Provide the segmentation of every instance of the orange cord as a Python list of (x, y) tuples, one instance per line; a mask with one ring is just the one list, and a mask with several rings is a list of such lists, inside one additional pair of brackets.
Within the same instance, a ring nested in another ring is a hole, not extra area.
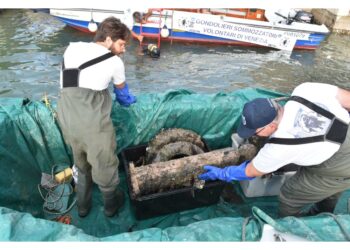
[(64, 215), (57, 217), (54, 219), (52, 220), (65, 224), (71, 224), (72, 217), (69, 215)]

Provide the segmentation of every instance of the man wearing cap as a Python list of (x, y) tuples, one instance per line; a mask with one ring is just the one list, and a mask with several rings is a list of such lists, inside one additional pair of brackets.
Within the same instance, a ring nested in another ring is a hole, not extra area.
[[(350, 91), (345, 90), (329, 84), (313, 83), (303, 83), (295, 88), (290, 98), (284, 107), (270, 99), (258, 98), (245, 104), (243, 109), (241, 122), (237, 131), (240, 137), (248, 138), (254, 135), (268, 138), (267, 142), (252, 161), (246, 161), (238, 166), (229, 166), (221, 169), (213, 166), (203, 166), (208, 171), (198, 177), (203, 180), (222, 180), (227, 182), (245, 180), (251, 180), (258, 176), (273, 172), (282, 167), (289, 164), (295, 164), (299, 166), (297, 172), (282, 186), (279, 198), (280, 203), (279, 210), (280, 216), (294, 215), (292, 216), (312, 215), (322, 212), (333, 212), (337, 202), (342, 192), (350, 188), (350, 136), (349, 129)], [(305, 211), (311, 204), (311, 208)]]

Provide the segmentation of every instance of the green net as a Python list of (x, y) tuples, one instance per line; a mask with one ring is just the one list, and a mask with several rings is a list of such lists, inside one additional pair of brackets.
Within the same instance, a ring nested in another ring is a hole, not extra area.
[[(49, 105), (45, 102), (22, 99), (2, 98), (0, 102), (0, 231), (0, 240), (5, 241), (243, 241), (257, 241), (261, 238), (263, 224), (267, 223), (282, 231), (286, 231), (314, 241), (341, 241), (348, 240), (349, 226), (348, 205), (349, 193), (345, 192), (337, 206), (336, 215), (327, 214), (306, 218), (287, 217), (281, 220), (276, 217), (278, 202), (276, 196), (249, 198), (245, 197), (237, 183), (227, 185), (231, 196), (221, 197), (218, 203), (212, 205), (142, 220), (136, 220), (134, 213), (133, 206), (128, 197), (118, 216), (108, 218), (104, 216), (102, 198), (96, 185), (93, 191), (93, 206), (89, 215), (82, 220), (78, 215), (75, 207), (68, 213), (71, 217), (70, 226), (52, 220), (43, 210), (43, 200), (38, 191), (37, 187), (41, 180), (42, 173), (51, 174), (52, 167), (57, 165), (57, 172), (73, 164), (71, 150), (64, 142), (62, 135), (54, 116), (55, 104)], [(138, 97), (138, 102), (127, 109), (117, 104), (113, 106), (112, 117), (117, 136), (118, 154), (127, 147), (146, 143), (164, 128), (181, 128), (193, 130), (205, 139), (211, 150), (231, 146), (231, 135), (237, 128), (244, 103), (258, 97), (279, 97), (283, 94), (260, 89), (244, 89), (230, 93), (199, 94), (184, 90), (176, 90), (158, 94), (145, 94)], [(128, 194), (127, 181), (122, 167), (120, 167), (121, 188)]]

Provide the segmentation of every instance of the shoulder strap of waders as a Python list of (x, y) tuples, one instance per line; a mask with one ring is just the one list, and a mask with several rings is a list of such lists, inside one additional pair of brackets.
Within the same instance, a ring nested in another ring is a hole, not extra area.
[(81, 70), (98, 63), (103, 61), (111, 57), (116, 56), (113, 53), (109, 52), (103, 55), (93, 59), (89, 61), (84, 63), (77, 68), (80, 70)]
[[(93, 59), (89, 61), (84, 63), (77, 68), (80, 70), (81, 70), (88, 67), (103, 61), (109, 58), (114, 56), (114, 54), (110, 52), (107, 53), (103, 55)], [(62, 64), (62, 70), (66, 69), (65, 68), (65, 64), (63, 59)]]
[(306, 106), (310, 109), (319, 114), (331, 120), (335, 117), (335, 115), (327, 110), (303, 98), (298, 96), (292, 96), (288, 99), (290, 100), (298, 102)]
[[(314, 136), (302, 138), (278, 138), (274, 137), (269, 139), (266, 143), (282, 144), (287, 145), (295, 145), (311, 143), (324, 141), (326, 135), (317, 135), (319, 136)], [(335, 119), (335, 115), (332, 113), (313, 103), (301, 97), (297, 96), (292, 96), (287, 100), (290, 100), (298, 102), (306, 106), (317, 113), (331, 120)]]
[(79, 81), (80, 71), (88, 67), (103, 61), (109, 58), (114, 56), (114, 54), (110, 52), (107, 53), (84, 63), (77, 68), (75, 68), (65, 69), (64, 59), (62, 65), (63, 79), (62, 83), (63, 88), (70, 87), (79, 87)]

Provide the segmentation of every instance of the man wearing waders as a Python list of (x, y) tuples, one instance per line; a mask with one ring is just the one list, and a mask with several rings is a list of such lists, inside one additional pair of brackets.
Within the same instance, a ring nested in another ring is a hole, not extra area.
[(64, 54), (61, 75), (61, 90), (57, 108), (58, 120), (67, 144), (71, 146), (73, 152), (74, 162), (78, 170), (78, 179), (76, 188), (78, 213), (80, 217), (86, 216), (90, 211), (92, 200), (92, 188), (93, 182), (97, 184), (103, 196), (105, 216), (113, 216), (123, 204), (124, 200), (123, 192), (116, 187), (119, 183), (118, 170), (119, 161), (115, 153), (116, 147), (116, 140), (115, 131), (110, 116), (113, 102), (108, 89), (109, 82), (113, 82), (116, 99), (122, 106), (128, 106), (136, 101), (136, 97), (129, 93), (128, 86), (125, 80), (125, 72), (124, 65), (119, 55), (125, 52), (125, 46), (130, 36), (130, 30), (118, 19), (111, 17), (103, 21), (99, 26), (92, 43), (80, 42), (70, 43)]
[(258, 98), (245, 104), (243, 109), (241, 122), (237, 131), (240, 137), (247, 138), (255, 135), (267, 138), (267, 142), (252, 161), (247, 161), (238, 166), (229, 166), (222, 169), (211, 166), (203, 166), (208, 171), (198, 177), (204, 180), (214, 180), (218, 179), (229, 182), (235, 180), (251, 180), (255, 177), (270, 173), (290, 163), (298, 165), (297, 173), (286, 181), (282, 187), (279, 197), (280, 204), (279, 209), (280, 216), (294, 216), (313, 215), (323, 212), (333, 212), (337, 202), (342, 192), (350, 188), (350, 135), (349, 128), (350, 92), (332, 85), (317, 83), (304, 83), (296, 87), (284, 107), (270, 99)]

